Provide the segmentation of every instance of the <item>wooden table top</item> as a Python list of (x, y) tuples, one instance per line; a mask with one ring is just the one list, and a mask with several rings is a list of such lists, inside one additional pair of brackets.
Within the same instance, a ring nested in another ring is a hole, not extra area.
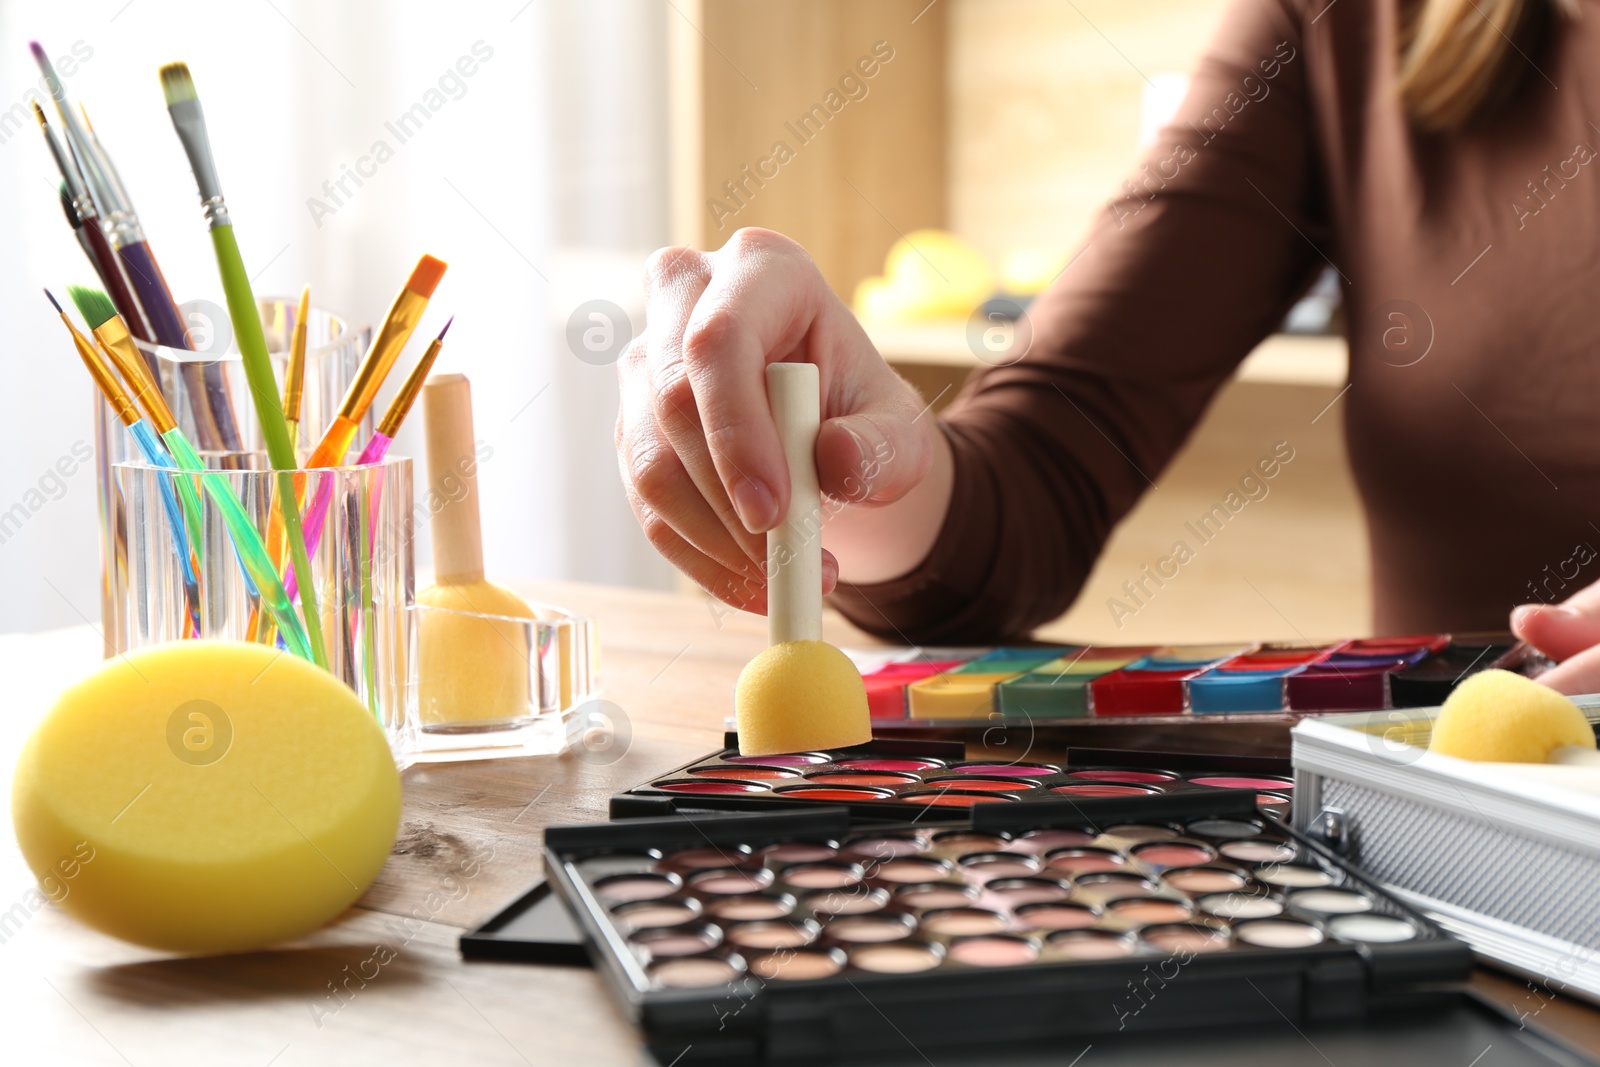
[[(299, 1064), (648, 1064), (637, 1034), (618, 1012), (595, 974), (584, 968), (461, 961), (457, 936), (488, 919), (541, 878), (541, 833), (545, 825), (605, 820), (609, 795), (719, 747), (737, 672), (764, 643), (764, 620), (715, 610), (700, 598), (596, 586), (539, 584), (521, 591), (589, 613), (600, 620), (605, 697), (623, 709), (631, 741), (603, 752), (414, 767), (406, 773), (403, 824), (393, 857), (358, 906), (313, 937), (265, 952), (218, 958), (170, 958), (118, 942), (83, 928), (50, 905), (34, 911), (27, 902), (33, 881), (8, 832), (0, 836), (0, 1044), (9, 1063), (287, 1067)], [(99, 636), (83, 627), (49, 634), (0, 636), (0, 666), (12, 689), (0, 730), (0, 765), (10, 769), (27, 734), (61, 685), (96, 665)], [(1600, 1056), (1600, 1011), (1481, 969), (1473, 983), (1498, 1002)], [(870, 643), (840, 619), (832, 618), (827, 637), (839, 643)], [(42, 1053), (13, 1060), (15, 1048)]]

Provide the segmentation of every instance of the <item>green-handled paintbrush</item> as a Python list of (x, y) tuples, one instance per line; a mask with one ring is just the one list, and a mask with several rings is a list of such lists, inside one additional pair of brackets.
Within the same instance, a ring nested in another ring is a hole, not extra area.
[[(230, 317), (272, 467), (284, 472), (279, 479), (279, 500), (287, 529), (294, 568), (298, 575), (311, 575), (291, 471), (297, 467), (297, 456), (288, 430), (253, 292), (240, 254), (211, 153), (205, 120), (187, 64), (179, 62), (162, 66), (160, 75), (168, 110), (193, 171), (213, 242)], [(312, 582), (302, 582), (300, 593), (305, 626), (317, 664), (329, 666)]]

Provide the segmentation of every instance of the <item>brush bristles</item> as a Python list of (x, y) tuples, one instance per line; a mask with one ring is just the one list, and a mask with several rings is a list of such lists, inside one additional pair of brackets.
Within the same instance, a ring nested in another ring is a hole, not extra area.
[(42, 109), (36, 101), (31, 101), (32, 109), (36, 119), (41, 128), (48, 128), (47, 119)]
[(87, 287), (73, 285), (68, 287), (69, 297), (92, 331), (118, 315), (115, 307), (110, 299), (103, 291)]
[(422, 256), (405, 285), (406, 289), (426, 298), (430, 298), (447, 268), (447, 263), (429, 255)]
[(159, 73), (166, 103), (170, 107), (176, 104), (197, 99), (197, 94), (190, 71), (184, 62), (175, 62), (162, 66)]
[(58, 314), (64, 314), (63, 310), (58, 302), (51, 292), (46, 288), (44, 291), (51, 304), (55, 309)]

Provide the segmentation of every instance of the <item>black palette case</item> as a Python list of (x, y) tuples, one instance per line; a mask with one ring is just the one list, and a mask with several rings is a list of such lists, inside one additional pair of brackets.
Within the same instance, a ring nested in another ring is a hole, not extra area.
[[(956, 822), (859, 823), (840, 807), (639, 819), (602, 825), (551, 828), (547, 834), (546, 871), (597, 968), (662, 1062), (898, 1061), (911, 1050), (953, 1050), (936, 1062), (1067, 1062), (1092, 1043), (1097, 1059), (1111, 1051), (1233, 1044), (1252, 1030), (1387, 1034), (1384, 1047), (1415, 1047), (1419, 1025), (1438, 1039), (1488, 1032), (1504, 1062), (1573, 1064), (1587, 1061), (1458, 992), (1472, 964), (1469, 951), (1310, 841), (1258, 813), (1250, 793), (1219, 792), (1151, 798), (989, 805)], [(462, 942), (464, 955), (537, 960), (570, 957), (571, 941), (542, 886)], [(1218, 914), (1218, 895), (1238, 899), (1241, 915)], [(1244, 880), (1235, 891), (1216, 889), (1229, 876)], [(891, 938), (872, 924), (906, 927)], [(1187, 920), (1165, 921), (1187, 906)]]

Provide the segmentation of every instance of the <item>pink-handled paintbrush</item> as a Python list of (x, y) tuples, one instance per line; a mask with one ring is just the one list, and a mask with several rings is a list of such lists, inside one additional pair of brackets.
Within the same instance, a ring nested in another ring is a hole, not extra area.
[[(382, 461), (401, 425), (409, 413), (442, 347), (442, 342), (453, 320), (452, 316), (406, 378), (385, 412), (374, 433), (356, 460), (355, 466), (373, 465)], [(332, 493), (332, 475), (319, 475), (321, 482), (306, 515), (308, 554), (315, 552), (320, 540)], [(291, 565), (288, 569), (285, 585), (291, 599), (297, 594), (297, 580)], [(382, 482), (375, 482), (371, 508), (375, 515), (377, 505), (376, 493)]]

